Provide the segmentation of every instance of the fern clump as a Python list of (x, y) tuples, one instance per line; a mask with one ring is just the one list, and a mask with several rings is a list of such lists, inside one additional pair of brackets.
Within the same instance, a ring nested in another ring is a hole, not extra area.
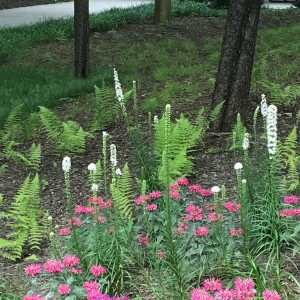
[(28, 176), (16, 195), (15, 200), (10, 209), (7, 213), (1, 213), (0, 218), (5, 218), (8, 223), (8, 227), (13, 231), (7, 235), (7, 238), (0, 238), (0, 255), (6, 258), (13, 260), (21, 258), (23, 250), (25, 244), (28, 243), (31, 250), (36, 249), (40, 249), (40, 244), (43, 238), (47, 236), (49, 224), (48, 217), (48, 213), (40, 209), (39, 202), (39, 178), (37, 174), (31, 182), (29, 175)]
[(60, 121), (58, 117), (50, 110), (44, 107), (40, 106), (40, 115), (41, 121), (47, 133), (48, 138), (56, 145), (56, 152), (60, 155), (67, 155), (76, 154), (84, 152), (85, 148), (85, 141), (86, 137), (93, 137), (91, 134), (83, 130), (76, 122), (70, 121), (64, 122)]

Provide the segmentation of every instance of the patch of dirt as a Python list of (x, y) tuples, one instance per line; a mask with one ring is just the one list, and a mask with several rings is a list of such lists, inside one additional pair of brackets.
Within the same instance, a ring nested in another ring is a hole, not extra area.
[(16, 8), (21, 7), (35, 6), (37, 5), (52, 4), (62, 2), (69, 2), (73, 0), (61, 0), (57, 1), (53, 0), (0, 0), (0, 10)]
[[(209, 36), (218, 36), (222, 34), (225, 22), (225, 18), (207, 18), (186, 17), (174, 19), (170, 24), (161, 25), (157, 27), (152, 24), (151, 19), (140, 24), (129, 25), (110, 32), (94, 33), (91, 37), (91, 65), (98, 64), (101, 59), (96, 52), (93, 52), (93, 46), (105, 41), (109, 45), (103, 55), (109, 62), (110, 67), (114, 68), (114, 59), (118, 54), (115, 46), (119, 43), (130, 44), (174, 37), (179, 38), (188, 38), (198, 41)], [(195, 167), (195, 173), (190, 179), (190, 183), (200, 183), (205, 189), (217, 185), (226, 184), (228, 197), (234, 197), (233, 189), (235, 181), (235, 171), (233, 167), (236, 161), (232, 152), (226, 151), (226, 140), (228, 134), (216, 134), (212, 133), (207, 136), (205, 148), (198, 148), (193, 152)], [(41, 187), (40, 195), (42, 208), (48, 211), (53, 218), (54, 224), (65, 228), (67, 221), (67, 206), (64, 190), (64, 175), (61, 169), (62, 158), (54, 155), (54, 147), (47, 139), (43, 130), (39, 129), (31, 142), (21, 144), (18, 149), (21, 153), (27, 151), (33, 142), (41, 144), (43, 153), (39, 177), (46, 180), (48, 184)], [(91, 194), (87, 185), (87, 167), (89, 163), (97, 161), (102, 155), (102, 131), (94, 133), (94, 138), (87, 140), (85, 153), (72, 159), (72, 167), (70, 175), (71, 191), (74, 204), (86, 204)], [(70, 50), (73, 46), (73, 40), (68, 40), (39, 45), (35, 48), (35, 52), (27, 53), (28, 58), (33, 57), (37, 58), (36, 63), (50, 68), (63, 61), (67, 64), (73, 64), (73, 54)], [(10, 160), (2, 160), (1, 164), (6, 164), (5, 175), (0, 177), (0, 189), (6, 202), (11, 202), (18, 189), (25, 179), (28, 172), (25, 167)], [(122, 118), (116, 122), (108, 125), (106, 129), (112, 137), (108, 142), (117, 145), (118, 161), (121, 166), (128, 161), (131, 169), (133, 175), (136, 168), (131, 166), (133, 162), (133, 152)], [(64, 103), (55, 109), (56, 113), (61, 116), (69, 115), (72, 110), (77, 111), (73, 119), (86, 129), (92, 116), (86, 109), (87, 105), (82, 98)], [(210, 104), (210, 94), (208, 93), (196, 100), (191, 106), (184, 104), (184, 99), (176, 99), (177, 106), (172, 109), (172, 117), (179, 117), (180, 112), (197, 111), (202, 107)], [(293, 24), (300, 21), (300, 15), (276, 16), (270, 20), (269, 16), (261, 15), (260, 28), (272, 28), (285, 25)], [(280, 118), (280, 131), (285, 131), (287, 127), (291, 128), (300, 104), (288, 108)], [(0, 264), (1, 274), (11, 274), (13, 263), (0, 257)], [(45, 243), (43, 249), (37, 253), (41, 263), (49, 258), (49, 244)], [(54, 64), (41, 59), (38, 54), (47, 52), (55, 57)], [(255, 109), (260, 101), (259, 95), (253, 94), (251, 100), (251, 110)], [(151, 82), (143, 88), (144, 97), (153, 87)], [(28, 262), (20, 261), (22, 272)], [(11, 2), (37, 2), (32, 0), (10, 1)], [(143, 126), (147, 126), (146, 119)], [(212, 149), (210, 153), (207, 149)]]

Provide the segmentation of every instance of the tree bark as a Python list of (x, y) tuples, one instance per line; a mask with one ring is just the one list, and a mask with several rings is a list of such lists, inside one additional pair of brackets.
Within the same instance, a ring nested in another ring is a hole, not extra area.
[(261, 0), (231, 0), (229, 8), (226, 22), (221, 54), (212, 101), (212, 109), (220, 102), (225, 101), (221, 110), (220, 115), (213, 125), (213, 129), (217, 131), (230, 131), (235, 123), (237, 113), (240, 113), (243, 120), (247, 109), (248, 99), (249, 95), (254, 57), (256, 39), (261, 5)]
[(154, 17), (154, 24), (157, 25), (161, 23), (168, 22), (170, 21), (171, 17), (171, 0), (155, 0)]
[(75, 64), (75, 76), (79, 78), (87, 78), (89, 75), (89, 0), (74, 0), (74, 30), (75, 36), (74, 40)]

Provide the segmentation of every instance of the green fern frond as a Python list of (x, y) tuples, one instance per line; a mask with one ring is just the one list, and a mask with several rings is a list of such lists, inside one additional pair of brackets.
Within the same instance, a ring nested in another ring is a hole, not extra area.
[(117, 211), (126, 218), (131, 219), (132, 215), (132, 194), (133, 196), (131, 178), (129, 168), (127, 163), (126, 163), (122, 170), (122, 174), (120, 178), (117, 179), (116, 184), (112, 184), (111, 186), (111, 190), (114, 202), (114, 206)]
[(29, 161), (30, 161), (31, 165), (30, 167), (35, 170), (39, 170), (40, 165), (41, 161), (41, 145), (36, 146), (35, 143), (33, 143), (30, 148), (29, 152), (27, 156)]
[(238, 112), (237, 117), (237, 123), (234, 125), (233, 130), (233, 135), (230, 139), (229, 137), (229, 142), (232, 144), (229, 150), (239, 149), (241, 150), (243, 149), (243, 145), (244, 137), (246, 132), (246, 128), (242, 122), (240, 114)]
[(40, 118), (43, 125), (44, 126), (49, 139), (53, 141), (54, 143), (57, 140), (62, 130), (62, 123), (56, 115), (50, 110), (42, 106), (39, 106), (40, 112)]
[(216, 105), (216, 106), (210, 113), (209, 121), (212, 122), (214, 122), (217, 118), (219, 115), (224, 103), (226, 102), (224, 101), (221, 102)]

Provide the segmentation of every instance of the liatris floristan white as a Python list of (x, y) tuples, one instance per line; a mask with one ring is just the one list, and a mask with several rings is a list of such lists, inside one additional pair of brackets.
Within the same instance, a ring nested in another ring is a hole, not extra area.
[(88, 165), (88, 169), (89, 171), (94, 173), (95, 175), (96, 171), (96, 165), (93, 163), (92, 163)]
[(113, 167), (116, 167), (117, 165), (116, 150), (116, 146), (113, 144), (112, 143), (110, 147), (111, 155), (110, 160)]
[(121, 172), (120, 168), (117, 168), (115, 172), (117, 176), (122, 176), (122, 170)]
[(98, 185), (96, 184), (92, 184), (91, 189), (93, 191), (97, 191), (98, 189)]
[(234, 165), (234, 169), (237, 170), (239, 170), (243, 168), (243, 167), (242, 163), (238, 162)]
[(211, 191), (214, 193), (219, 193), (221, 190), (219, 186), (215, 186), (211, 188)]
[(276, 154), (277, 134), (277, 108), (275, 105), (271, 105), (268, 107), (267, 120), (267, 133), (268, 147), (268, 151), (271, 157)]
[(62, 162), (62, 169), (63, 171), (68, 173), (70, 171), (71, 167), (71, 161), (70, 157), (66, 157), (68, 156), (64, 157), (63, 161)]
[(249, 149), (249, 134), (246, 132), (244, 136), (243, 145), (243, 150), (245, 151)]
[(157, 124), (159, 120), (157, 115), (155, 115), (153, 119), (154, 124)]
[(114, 69), (114, 75), (115, 87), (116, 95), (120, 103), (123, 102), (123, 93), (121, 85), (119, 81), (118, 74), (115, 68)]
[(105, 131), (103, 131), (103, 138), (107, 137), (108, 135), (109, 134)]
[(268, 107), (265, 95), (263, 93), (261, 96), (262, 101), (261, 99), (261, 112), (264, 118), (265, 117), (266, 117), (268, 113)]

